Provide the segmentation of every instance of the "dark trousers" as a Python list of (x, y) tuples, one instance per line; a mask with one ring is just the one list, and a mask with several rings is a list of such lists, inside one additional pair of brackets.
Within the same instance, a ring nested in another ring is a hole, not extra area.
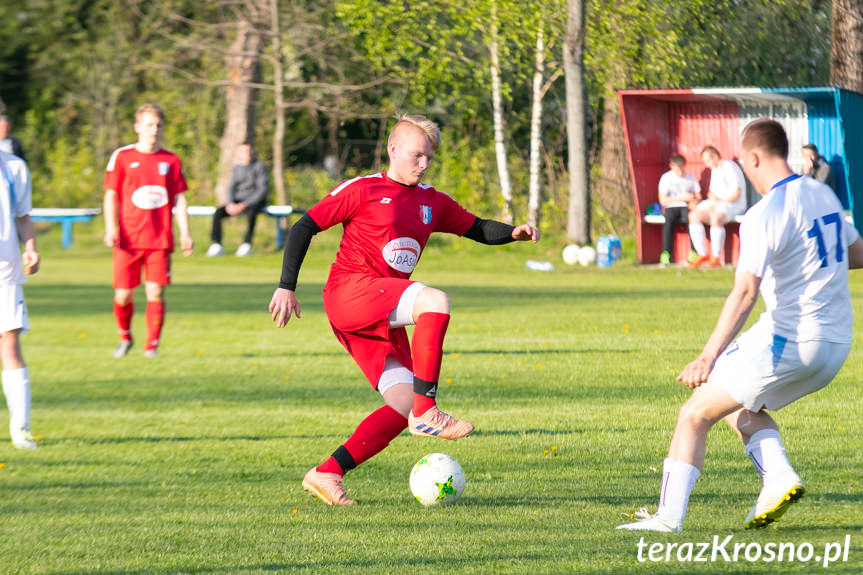
[[(245, 210), (235, 216), (245, 215), (247, 218), (247, 229), (244, 238), (244, 243), (252, 243), (257, 217), (260, 212), (264, 209), (264, 204), (248, 205)], [(227, 212), (225, 206), (220, 206), (216, 211), (213, 217), (213, 222), (211, 236), (211, 242), (222, 244), (222, 223), (223, 219), (231, 217)]]
[(665, 221), (663, 227), (663, 250), (672, 253), (674, 242), (675, 227), (677, 223), (682, 223), (688, 226), (688, 222), (689, 208), (685, 207), (669, 207), (664, 210)]

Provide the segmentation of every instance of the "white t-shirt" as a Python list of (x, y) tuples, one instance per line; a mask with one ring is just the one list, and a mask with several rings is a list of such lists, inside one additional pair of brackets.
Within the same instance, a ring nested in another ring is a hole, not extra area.
[[(31, 184), (29, 171), (25, 162), (16, 156), (0, 151), (0, 285), (14, 285), (26, 283), (25, 276), (21, 265), (17, 226), (15, 218), (25, 216), (31, 212)], [(12, 184), (10, 191), (10, 179)]]
[(661, 194), (665, 194), (670, 202), (663, 207), (683, 207), (687, 206), (687, 200), (691, 199), (693, 194), (697, 194), (700, 190), (699, 184), (695, 177), (687, 173), (680, 177), (672, 170), (669, 170), (660, 177), (658, 188)]
[(758, 320), (762, 327), (793, 341), (823, 340), (842, 343), (852, 341), (853, 318), (848, 279), (847, 247), (859, 237), (857, 230), (845, 221), (843, 209), (836, 196), (828, 186), (809, 177), (798, 177), (781, 182), (747, 212), (740, 227), (741, 248), (736, 273), (749, 272), (762, 279), (760, 289), (767, 309)]
[(740, 189), (740, 194), (736, 200), (730, 204), (734, 212), (743, 213), (746, 209), (746, 184), (743, 172), (739, 165), (736, 162), (728, 160), (722, 160), (717, 168), (711, 170), (711, 175), (709, 187), (710, 191), (718, 198), (724, 200), (732, 196), (736, 189)]

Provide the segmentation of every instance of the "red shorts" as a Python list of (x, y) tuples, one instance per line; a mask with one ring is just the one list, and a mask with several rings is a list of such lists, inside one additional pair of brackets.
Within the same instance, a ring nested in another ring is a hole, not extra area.
[(113, 254), (113, 288), (118, 289), (132, 289), (141, 284), (141, 270), (143, 266), (146, 271), (146, 282), (155, 283), (162, 286), (170, 285), (170, 252), (166, 250), (128, 250), (120, 248), (115, 248)]
[(397, 305), (404, 291), (414, 282), (410, 280), (398, 278), (380, 278), (359, 274), (346, 276), (330, 277), (323, 291), (323, 304), (332, 328), (336, 336), (359, 366), (370, 383), (376, 390), (387, 356), (391, 356), (408, 369), (412, 370), (412, 363), (410, 345), (405, 328), (390, 328), (388, 315)]

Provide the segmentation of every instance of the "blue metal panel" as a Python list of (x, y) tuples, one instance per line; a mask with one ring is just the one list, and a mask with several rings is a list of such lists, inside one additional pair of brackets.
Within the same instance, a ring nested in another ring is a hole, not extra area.
[(837, 94), (839, 115), (842, 119), (842, 135), (846, 162), (845, 167), (845, 175), (849, 192), (850, 204), (855, 225), (859, 229), (863, 228), (863, 175), (860, 170), (863, 169), (863, 125), (863, 96), (854, 92), (838, 89)]
[(845, 209), (850, 209), (846, 173), (847, 159), (845, 155), (845, 150), (842, 125), (842, 120), (833, 97), (829, 99), (808, 101), (810, 142), (817, 147), (821, 156), (828, 160), (832, 168), (836, 185), (835, 190)]
[[(779, 94), (804, 100), (807, 106), (809, 141), (817, 147), (820, 154), (830, 162), (834, 175), (836, 187), (835, 191), (845, 209), (852, 209), (854, 202), (854, 192), (849, 193), (849, 172), (853, 172), (851, 166), (857, 165), (847, 157), (847, 144), (844, 135), (849, 116), (854, 116), (849, 107), (844, 112), (840, 110), (841, 94), (848, 94), (848, 92), (835, 87), (806, 87), (798, 88), (764, 89), (765, 92)], [(856, 106), (863, 105), (863, 102), (856, 102)], [(863, 108), (857, 107), (857, 115)], [(855, 122), (860, 125), (860, 119)]]

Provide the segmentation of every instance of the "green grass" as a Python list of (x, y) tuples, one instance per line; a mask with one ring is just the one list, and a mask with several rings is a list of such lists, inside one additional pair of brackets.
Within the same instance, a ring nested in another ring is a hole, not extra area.
[[(434, 241), (414, 278), (449, 292), (453, 308), (439, 395), (441, 406), (477, 424), (477, 434), (453, 444), (401, 434), (382, 454), (348, 474), (345, 487), (360, 504), (347, 509), (327, 507), (301, 490), (301, 476), (338, 446), (380, 401), (331, 333), (319, 297), (339, 234), (330, 232), (315, 240), (302, 273), (299, 294), (304, 316), (281, 331), (271, 326), (266, 307), (278, 278), (281, 260), (264, 231), (258, 254), (247, 259), (204, 259), (205, 222), (195, 221), (198, 256), (175, 257), (161, 357), (145, 361), (139, 345), (122, 362), (110, 358), (116, 336), (111, 310), (110, 255), (99, 243), (98, 224), (78, 226), (75, 247), (62, 252), (56, 228), (40, 237), (44, 269), (25, 286), (33, 330), (23, 340), (33, 386), (33, 427), (43, 446), (35, 452), (16, 452), (4, 438), (0, 452), (0, 573), (55, 574), (463, 573), (814, 573), (823, 569), (814, 563), (637, 562), (638, 535), (612, 529), (640, 506), (655, 508), (661, 465), (678, 408), (689, 392), (672, 377), (700, 351), (734, 278), (730, 270), (662, 270), (624, 265), (605, 270), (564, 267), (547, 274), (526, 271), (525, 258), (559, 259), (554, 245), (455, 248), (450, 241)], [(755, 533), (740, 529), (760, 483), (732, 432), (721, 426), (710, 433), (706, 468), (692, 496), (684, 534), (646, 534), (646, 542), (701, 542), (733, 535), (736, 542), (813, 544), (818, 555), (826, 543), (852, 538), (849, 561), (831, 564), (829, 573), (859, 574), (863, 555), (861, 414), (861, 330), (846, 365), (829, 388), (778, 413), (790, 456), (807, 483), (809, 493), (779, 524)], [(461, 462), (469, 481), (462, 500), (448, 508), (421, 508), (410, 495), (407, 476), (415, 460), (432, 451), (447, 452)], [(143, 293), (139, 293), (134, 330), (143, 337)], [(856, 274), (851, 287), (858, 303), (863, 292), (863, 276)]]

